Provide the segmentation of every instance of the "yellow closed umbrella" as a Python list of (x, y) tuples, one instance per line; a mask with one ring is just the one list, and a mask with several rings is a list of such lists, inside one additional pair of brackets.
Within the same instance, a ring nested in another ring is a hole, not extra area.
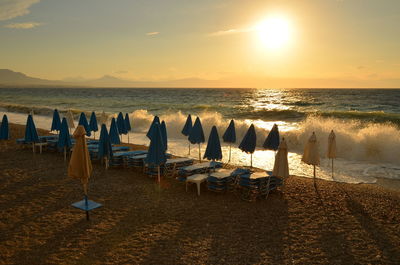
[(328, 142), (327, 157), (332, 160), (332, 177), (333, 179), (334, 171), (334, 167), (333, 165), (334, 161), (333, 161), (336, 157), (336, 138), (335, 134), (333, 130), (332, 129), (330, 135), (329, 133)]
[(317, 139), (314, 131), (305, 146), (303, 155), (302, 160), (305, 163), (309, 165), (313, 165), (314, 169), (314, 179), (316, 176), (316, 166), (320, 164), (320, 159), (319, 155)]
[(275, 156), (275, 160), (273, 170), (273, 176), (281, 177), (286, 179), (289, 175), (288, 158), (288, 151), (286, 142), (284, 138), (282, 138), (282, 140), (279, 145), (277, 153)]
[(79, 125), (76, 129), (73, 135), (75, 139), (75, 143), (71, 157), (68, 169), (68, 176), (75, 178), (80, 180), (83, 186), (84, 194), (85, 194), (84, 199), (71, 205), (77, 208), (86, 211), (86, 217), (89, 221), (89, 211), (102, 206), (102, 205), (93, 201), (88, 200), (88, 187), (89, 179), (92, 173), (92, 166), (85, 137), (86, 133), (83, 125)]

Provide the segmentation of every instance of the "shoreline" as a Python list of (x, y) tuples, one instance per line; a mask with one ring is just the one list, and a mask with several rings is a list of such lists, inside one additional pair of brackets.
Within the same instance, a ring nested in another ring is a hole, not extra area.
[[(374, 185), (359, 185), (316, 180), (316, 190), (312, 179), (290, 176), (287, 180), (284, 187), (271, 193), (267, 199), (261, 199), (254, 203), (243, 202), (236, 193), (213, 193), (203, 187), (199, 197), (193, 185), (185, 192), (185, 185), (173, 179), (163, 178), (160, 185), (140, 172), (127, 169), (112, 168), (105, 170), (99, 163), (93, 163), (93, 173), (89, 186), (89, 198), (104, 205), (90, 213), (91, 219), (88, 223), (83, 213), (69, 205), (83, 198), (82, 187), (78, 181), (67, 176), (66, 167), (62, 154), (47, 152), (33, 155), (30, 148), (25, 149), (15, 144), (15, 139), (23, 136), (23, 126), (10, 125), (12, 139), (8, 141), (6, 149), (2, 144), (0, 151), (0, 248), (0, 264), (153, 264), (365, 264), (396, 264), (400, 258), (400, 193)], [(38, 130), (42, 136), (46, 130)]]

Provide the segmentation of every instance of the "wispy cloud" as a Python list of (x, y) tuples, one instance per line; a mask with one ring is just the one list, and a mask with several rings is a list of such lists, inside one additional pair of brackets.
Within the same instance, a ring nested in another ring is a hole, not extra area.
[(13, 18), (16, 17), (25, 15), (29, 13), (29, 8), (34, 4), (40, 2), (40, 0), (0, 0), (0, 21), (8, 20)]
[(30, 29), (36, 27), (37, 27), (43, 24), (44, 23), (32, 22), (27, 22), (23, 23), (16, 23), (8, 24), (4, 26), (5, 28), (18, 29)]
[(250, 32), (254, 30), (253, 28), (241, 28), (237, 29), (232, 29), (217, 31), (209, 34), (209, 36), (220, 36), (236, 34)]
[(148, 36), (152, 36), (160, 34), (160, 32), (149, 32), (145, 34)]

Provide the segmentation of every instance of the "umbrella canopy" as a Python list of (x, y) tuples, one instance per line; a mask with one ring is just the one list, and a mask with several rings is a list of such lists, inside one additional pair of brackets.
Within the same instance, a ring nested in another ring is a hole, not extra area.
[(96, 132), (98, 131), (98, 125), (96, 115), (94, 111), (91, 114), (90, 120), (89, 122), (89, 126), (91, 131)]
[(127, 131), (127, 132), (131, 131), (132, 128), (131, 127), (130, 121), (128, 113), (127, 114), (126, 112), (124, 121), (125, 123), (125, 127)]
[(68, 123), (68, 127), (71, 128), (75, 128), (74, 119), (73, 114), (71, 110), (68, 110), (66, 116), (67, 121)]
[(4, 114), (2, 120), (0, 128), (0, 140), (8, 140), (9, 138), (9, 128), (7, 115)]
[(61, 127), (61, 122), (59, 113), (57, 109), (55, 109), (53, 113), (52, 125), (51, 126), (51, 131), (60, 131)]
[(33, 120), (32, 115), (28, 115), (26, 127), (25, 132), (25, 142), (28, 143), (32, 143), (39, 142), (39, 140), (35, 125)]
[(263, 145), (264, 148), (268, 150), (274, 150), (274, 151), (278, 150), (279, 144), (280, 144), (280, 140), (278, 126), (275, 124), (274, 124), (265, 141)]
[(238, 148), (247, 153), (254, 153), (256, 146), (256, 135), (255, 128), (253, 124), (251, 124), (251, 125), (246, 133), (239, 146), (240, 147)]
[(162, 135), (163, 144), (165, 148), (166, 151), (168, 148), (168, 138), (167, 134), (166, 123), (163, 121), (162, 120), (160, 127), (161, 137)]
[(66, 118), (63, 118), (62, 121), (59, 136), (57, 144), (58, 149), (69, 148), (72, 146), (71, 138), (70, 137), (68, 125), (67, 120)]
[(104, 158), (104, 157), (109, 158), (113, 156), (112, 151), (112, 147), (109, 135), (105, 124), (102, 124), (101, 127), (100, 137), (99, 141), (98, 156), (99, 159)]
[(158, 166), (166, 162), (165, 148), (162, 137), (159, 123), (155, 123), (154, 126), (153, 133), (151, 136), (151, 140), (147, 155), (145, 161), (149, 164)]
[(204, 143), (205, 141), (204, 133), (203, 130), (201, 122), (199, 117), (197, 117), (193, 126), (191, 130), (190, 131), (188, 139), (192, 144), (197, 144)]
[(336, 157), (336, 137), (334, 131), (332, 130), (328, 138), (328, 144), (327, 157), (331, 159), (337, 158)]
[(120, 141), (118, 130), (116, 123), (115, 118), (112, 118), (110, 129), (109, 136), (110, 140), (112, 144), (118, 144), (122, 143)]
[(151, 141), (151, 135), (153, 134), (152, 131), (154, 127), (155, 123), (161, 124), (160, 123), (160, 121), (158, 116), (155, 116), (152, 122), (146, 135)]
[(216, 126), (213, 126), (210, 133), (208, 140), (208, 142), (205, 153), (203, 158), (211, 160), (221, 160), (222, 158), (222, 153), (219, 136), (218, 133)]
[(184, 126), (181, 132), (184, 136), (189, 136), (190, 132), (192, 128), (192, 119), (190, 114), (189, 114), (186, 121)]
[(312, 165), (319, 165), (320, 163), (320, 159), (319, 155), (317, 139), (314, 131), (306, 144), (304, 149), (304, 153), (302, 157), (302, 161), (307, 164)]
[(82, 125), (84, 128), (87, 136), (90, 136), (91, 134), (89, 125), (85, 114), (82, 112), (80, 115), (80, 117), (78, 125)]
[(101, 125), (102, 124), (107, 124), (108, 117), (103, 110), (100, 118)]
[(234, 120), (231, 120), (230, 123), (225, 132), (223, 135), (223, 141), (227, 143), (235, 143), (236, 141), (236, 136), (235, 125)]
[(273, 176), (275, 176), (279, 177), (286, 178), (289, 176), (288, 157), (288, 151), (286, 142), (283, 138), (278, 148), (278, 151), (275, 156), (275, 160), (273, 170)]
[(83, 185), (84, 189), (84, 193), (87, 194), (87, 187), (92, 170), (92, 166), (86, 142), (85, 136), (86, 132), (83, 126), (79, 125), (72, 136), (75, 138), (75, 145), (71, 157), (68, 169), (68, 176), (75, 178), (80, 180)]
[(117, 117), (117, 125), (119, 134), (127, 134), (128, 132), (125, 125), (125, 122), (122, 112), (119, 112), (118, 116)]

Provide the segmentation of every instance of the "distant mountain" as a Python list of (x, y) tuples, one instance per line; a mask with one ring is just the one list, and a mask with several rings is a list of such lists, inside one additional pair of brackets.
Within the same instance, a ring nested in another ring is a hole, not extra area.
[(6, 86), (33, 85), (49, 85), (58, 83), (61, 81), (54, 81), (42, 79), (38, 78), (30, 77), (22, 73), (13, 71), (8, 69), (0, 69), (0, 85)]

